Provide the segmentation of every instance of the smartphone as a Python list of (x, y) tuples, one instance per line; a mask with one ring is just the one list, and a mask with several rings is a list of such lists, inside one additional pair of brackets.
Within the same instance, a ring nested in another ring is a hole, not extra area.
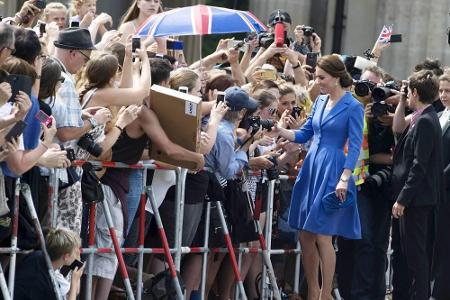
[(11, 102), (15, 102), (15, 99), (20, 90), (21, 91), (25, 92), (28, 96), (30, 96), (32, 87), (32, 81), (31, 77), (24, 75), (11, 74), (9, 75), (8, 76), (8, 82), (10, 83), (12, 91), (12, 95), (10, 99), (7, 101)]
[(390, 43), (398, 43), (402, 42), (402, 35), (400, 34), (392, 34), (390, 38)]
[(66, 156), (71, 162), (75, 160), (76, 158), (74, 149), (70, 148), (67, 148), (65, 149), (67, 153), (66, 152)]
[(79, 27), (80, 26), (80, 22), (78, 21), (71, 21), (70, 24), (71, 29), (73, 27)]
[(44, 111), (40, 110), (35, 116), (35, 118), (39, 120), (40, 123), (44, 124), (47, 128), (51, 127), (52, 123), (52, 118), (45, 113)]
[(306, 65), (310, 66), (312, 68), (312, 72), (315, 72), (315, 70), (318, 58), (319, 53), (317, 52), (308, 52), (306, 56)]
[(224, 102), (225, 100), (225, 92), (219, 92), (221, 91), (217, 92), (216, 99), (216, 107), (220, 102)]
[(291, 115), (294, 119), (297, 119), (300, 114), (301, 113), (303, 109), (300, 107), (296, 106), (292, 108)]
[(40, 24), (39, 22), (39, 30), (41, 37), (46, 31), (46, 23), (41, 22)]
[(11, 140), (20, 136), (23, 132), (27, 125), (27, 123), (21, 120), (14, 125), (6, 135), (5, 137), (5, 141), (7, 142), (11, 142)]
[(188, 87), (182, 86), (180, 86), (178, 90), (179, 92), (186, 93), (187, 95), (188, 91)]
[(76, 259), (75, 259), (71, 265), (69, 266), (70, 270), (75, 270), (75, 268), (76, 268), (80, 269), (84, 264), (84, 263)]
[(133, 37), (132, 40), (132, 53), (136, 53), (136, 49), (140, 49), (141, 47), (141, 38), (139, 37)]
[(41, 9), (45, 9), (46, 5), (46, 1), (44, 0), (35, 0), (37, 1), (33, 4), (38, 8)]
[(271, 80), (273, 81), (277, 79), (276, 72), (275, 70), (269, 69), (263, 69), (261, 75), (261, 80)]

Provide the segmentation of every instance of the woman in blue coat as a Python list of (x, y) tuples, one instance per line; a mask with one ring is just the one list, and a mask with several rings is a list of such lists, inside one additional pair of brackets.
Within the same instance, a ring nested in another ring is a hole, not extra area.
[[(292, 227), (300, 230), (300, 240), (303, 256), (302, 260), (308, 284), (308, 299), (331, 299), (332, 280), (334, 275), (336, 258), (331, 238), (336, 235), (351, 239), (357, 239), (361, 238), (360, 222), (356, 202), (356, 189), (352, 174), (360, 152), (363, 134), (363, 123), (364, 113), (363, 106), (345, 89), (351, 86), (352, 79), (338, 55), (328, 55), (319, 59), (316, 70), (316, 80), (320, 87), (321, 94), (314, 103), (311, 113), (303, 127), (297, 131), (284, 129), (277, 126), (276, 130), (283, 137), (297, 143), (304, 143), (311, 139), (313, 140), (295, 184), (290, 208), (289, 223)], [(322, 266), (322, 289), (320, 289), (318, 280), (319, 262)]]

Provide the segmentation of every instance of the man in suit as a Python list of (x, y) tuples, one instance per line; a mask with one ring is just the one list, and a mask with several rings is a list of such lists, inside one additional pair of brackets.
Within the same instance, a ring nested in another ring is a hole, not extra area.
[(450, 259), (448, 255), (450, 252), (450, 239), (447, 232), (450, 227), (450, 139), (450, 73), (442, 75), (439, 79), (439, 91), (441, 102), (446, 108), (438, 114), (439, 120), (442, 130), (444, 157), (443, 155), (444, 182), (446, 189), (446, 196), (438, 206), (437, 215), (437, 224), (435, 248), (433, 264), (433, 270), (435, 282), (433, 290), (433, 297), (437, 300), (450, 299)]
[[(442, 132), (438, 117), (432, 105), (438, 93), (438, 81), (431, 71), (424, 70), (415, 73), (409, 77), (407, 97), (402, 96), (394, 115), (393, 128), (394, 132), (400, 134), (393, 156), (393, 169), (392, 180), (393, 194), (395, 202), (392, 209), (393, 218), (398, 219), (393, 226), (393, 239), (399, 239), (401, 248), (394, 250), (394, 259), (401, 257), (403, 264), (394, 263), (394, 276), (403, 275), (402, 281), (394, 277), (394, 299), (428, 300), (430, 296), (430, 260), (431, 232), (434, 210), (443, 193), (442, 173), (443, 167)], [(405, 104), (415, 112), (409, 116), (405, 117)]]

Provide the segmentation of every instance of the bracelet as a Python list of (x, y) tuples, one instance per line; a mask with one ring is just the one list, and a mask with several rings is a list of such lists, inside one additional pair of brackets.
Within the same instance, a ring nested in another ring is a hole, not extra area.
[(36, 78), (37, 79), (41, 79), (41, 75), (37, 75)]
[(123, 132), (123, 128), (122, 128), (118, 125), (113, 126), (119, 129), (121, 133)]
[(341, 181), (345, 183), (347, 183), (349, 180), (349, 178), (345, 179), (345, 180), (342, 178), (340, 178), (340, 182)]
[(299, 61), (297, 65), (292, 67), (294, 70), (300, 67), (301, 65)]

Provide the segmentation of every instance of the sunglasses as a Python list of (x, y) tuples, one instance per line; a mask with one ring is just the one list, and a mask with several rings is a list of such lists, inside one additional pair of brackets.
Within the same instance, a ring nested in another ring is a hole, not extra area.
[(60, 77), (58, 80), (59, 82), (64, 83), (65, 79), (64, 77)]
[(80, 50), (76, 50), (83, 55), (86, 61), (86, 62), (90, 60), (90, 57), (84, 53)]

